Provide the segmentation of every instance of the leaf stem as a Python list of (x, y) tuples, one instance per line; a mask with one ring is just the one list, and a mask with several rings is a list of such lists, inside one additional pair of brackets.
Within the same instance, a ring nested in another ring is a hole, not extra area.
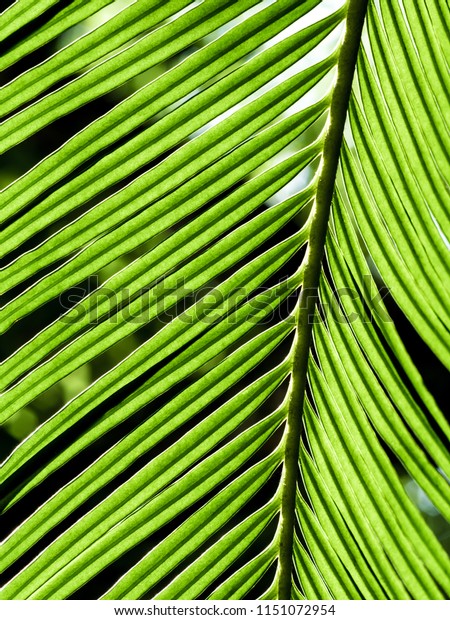
[(348, 0), (348, 5), (345, 31), (338, 60), (336, 81), (331, 98), (330, 109), (315, 202), (313, 207), (303, 286), (297, 309), (297, 328), (293, 351), (292, 379), (288, 404), (287, 424), (285, 435), (285, 452), (281, 502), (280, 544), (278, 587), (278, 598), (284, 600), (291, 599), (293, 558), (293, 539), (295, 523), (295, 510), (297, 483), (299, 471), (298, 464), (301, 429), (301, 416), (307, 380), (307, 371), (312, 335), (312, 328), (325, 242), (345, 122), (362, 30), (367, 9), (368, 0)]

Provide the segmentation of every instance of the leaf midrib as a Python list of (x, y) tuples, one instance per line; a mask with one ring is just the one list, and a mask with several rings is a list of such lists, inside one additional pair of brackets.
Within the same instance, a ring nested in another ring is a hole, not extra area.
[(296, 314), (296, 336), (292, 353), (292, 379), (288, 403), (284, 455), (284, 469), (282, 485), (279, 565), (278, 598), (284, 600), (291, 599), (293, 562), (293, 543), (296, 508), (296, 493), (299, 469), (298, 464), (302, 416), (298, 414), (303, 410), (303, 404), (307, 381), (307, 372), (312, 336), (312, 318), (315, 310), (324, 249), (345, 123), (362, 31), (367, 9), (368, 0), (349, 0), (345, 28), (337, 65), (337, 75), (331, 99), (330, 108), (316, 195), (311, 216), (310, 234), (305, 262), (305, 272), (303, 285)]

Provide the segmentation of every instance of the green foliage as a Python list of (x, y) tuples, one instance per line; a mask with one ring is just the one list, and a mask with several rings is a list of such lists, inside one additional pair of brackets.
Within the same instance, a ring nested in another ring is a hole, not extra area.
[[(349, 1), (343, 5), (319, 0), (132, 1), (19, 0), (0, 14), (1, 68), (8, 79), (0, 92), (0, 143), (5, 163), (1, 196), (1, 331), (5, 342), (0, 382), (5, 460), (0, 473), (2, 523), (5, 531), (0, 566), (5, 575), (2, 599), (106, 598), (209, 599), (259, 598), (438, 599), (450, 596), (450, 565), (441, 524), (450, 519), (450, 426), (440, 407), (440, 382), (450, 366), (448, 238), (449, 131), (448, 104), (449, 12), (439, 0)], [(434, 518), (423, 513), (407, 491), (418, 488)], [(60, 138), (33, 159), (30, 152), (55, 134)], [(10, 173), (20, 159), (24, 175)]]

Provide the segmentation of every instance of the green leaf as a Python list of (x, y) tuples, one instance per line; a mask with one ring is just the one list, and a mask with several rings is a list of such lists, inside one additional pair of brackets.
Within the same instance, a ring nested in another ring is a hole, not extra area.
[(135, 1), (119, 4), (103, 0), (62, 2), (22, 0), (0, 14), (4, 85), (0, 90), (1, 205), (0, 329), (4, 344), (0, 382), (1, 422), (0, 519), (5, 532), (0, 562), (2, 599), (219, 600), (254, 599), (447, 599), (450, 594), (448, 539), (450, 512), (450, 424), (441, 407), (450, 363), (449, 226), (448, 8), (437, 0), (396, 3), (355, 0), (331, 3), (319, 0)]

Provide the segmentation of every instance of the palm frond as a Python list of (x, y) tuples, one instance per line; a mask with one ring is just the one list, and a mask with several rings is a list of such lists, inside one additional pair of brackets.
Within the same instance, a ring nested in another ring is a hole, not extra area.
[[(15, 3), (0, 15), (4, 53), (0, 66), (10, 78), (0, 91), (0, 148), (5, 160), (66, 122), (75, 129), (1, 191), (1, 330), (6, 345), (0, 380), (1, 420), (5, 434), (27, 416), (39, 421), (7, 457), (0, 471), (1, 515), (7, 534), (2, 544), (3, 599), (103, 598), (108, 599), (230, 599), (243, 598), (440, 599), (450, 595), (449, 555), (406, 491), (401, 475), (417, 483), (443, 518), (450, 520), (450, 427), (398, 321), (400, 315), (438, 365), (449, 368), (448, 205), (448, 14), (437, 1), (391, 4), (353, 0), (331, 8), (319, 0), (234, 1), (136, 0), (125, 5), (99, 0)], [(91, 376), (61, 402), (61, 393), (82, 372)], [(72, 39), (59, 49), (52, 46), (64, 32)]]

